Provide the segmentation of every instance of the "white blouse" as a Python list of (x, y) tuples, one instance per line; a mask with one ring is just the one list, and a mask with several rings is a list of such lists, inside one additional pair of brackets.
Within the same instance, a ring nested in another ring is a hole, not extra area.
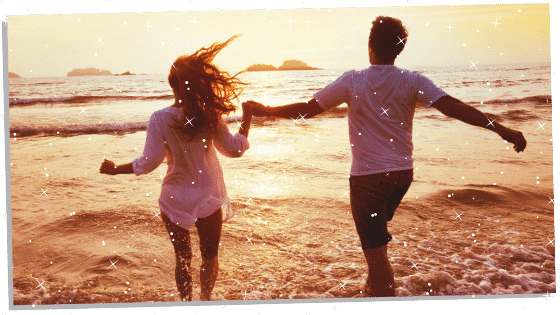
[(222, 154), (229, 157), (241, 157), (249, 147), (248, 139), (239, 133), (232, 135), (224, 121), (220, 119), (215, 129), (199, 135), (189, 141), (187, 136), (175, 126), (182, 121), (183, 109), (175, 107), (168, 107), (153, 113), (147, 127), (147, 137), (143, 155), (133, 161), (133, 170), (136, 175), (146, 174), (154, 170), (167, 158), (168, 170), (163, 182), (159, 202), (160, 210), (169, 217), (171, 221), (183, 228), (188, 229), (195, 223), (197, 218), (207, 217), (221, 207), (224, 221), (233, 217), (233, 210), (226, 191), (222, 170), (217, 157), (215, 148)]

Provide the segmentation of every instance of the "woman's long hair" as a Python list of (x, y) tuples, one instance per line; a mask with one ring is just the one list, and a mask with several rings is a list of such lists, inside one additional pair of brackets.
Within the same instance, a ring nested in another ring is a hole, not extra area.
[(217, 124), (219, 118), (224, 114), (228, 114), (238, 108), (231, 102), (237, 98), (243, 90), (241, 86), (246, 84), (235, 78), (239, 73), (231, 77), (228, 72), (220, 71), (212, 62), (217, 54), (239, 35), (235, 35), (223, 43), (214, 43), (209, 48), (204, 47), (192, 54), (178, 57), (171, 66), (168, 81), (175, 95), (179, 97), (179, 101), (183, 111), (184, 120), (176, 123), (176, 127), (185, 132), (191, 139), (200, 134), (209, 130)]

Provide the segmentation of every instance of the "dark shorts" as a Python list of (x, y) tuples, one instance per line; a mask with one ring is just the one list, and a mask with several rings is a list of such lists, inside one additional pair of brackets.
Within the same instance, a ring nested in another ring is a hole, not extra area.
[(392, 219), (396, 209), (409, 188), (413, 178), (413, 169), (407, 170), (380, 173), (368, 175), (350, 177), (350, 195), (352, 214), (363, 249), (379, 247), (388, 243), (392, 238), (387, 229), (387, 222)]

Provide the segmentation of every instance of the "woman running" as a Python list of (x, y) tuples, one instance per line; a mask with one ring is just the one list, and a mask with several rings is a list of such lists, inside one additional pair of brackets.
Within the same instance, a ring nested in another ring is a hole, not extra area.
[(215, 56), (238, 36), (234, 36), (223, 43), (215, 43), (207, 48), (202, 48), (191, 55), (179, 56), (171, 66), (168, 80), (176, 100), (172, 106), (157, 111), (152, 114), (147, 127), (147, 137), (143, 155), (130, 163), (116, 166), (113, 162), (106, 160), (101, 165), (100, 172), (106, 174), (145, 174), (155, 170), (167, 156), (168, 171), (163, 181), (159, 202), (162, 217), (174, 247), (176, 259), (175, 279), (182, 301), (192, 301), (192, 279), (190, 266), (192, 255), (189, 233), (190, 226), (195, 225), (199, 235), (202, 260), (200, 275), (201, 287), (201, 300), (209, 300), (217, 277), (218, 269), (218, 252), (222, 223), (233, 216), (233, 211), (227, 194), (222, 171), (217, 157), (215, 148), (224, 155), (230, 157), (240, 157), (250, 147), (247, 138), (252, 117), (251, 106), (243, 105), (243, 121), (237, 134), (232, 135), (221, 116), (234, 111), (238, 108), (231, 102), (241, 94), (243, 82), (216, 67), (212, 62)]

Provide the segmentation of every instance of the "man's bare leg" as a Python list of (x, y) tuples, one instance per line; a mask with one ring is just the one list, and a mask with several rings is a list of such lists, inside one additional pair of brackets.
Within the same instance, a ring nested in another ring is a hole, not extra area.
[(365, 288), (366, 290), (366, 294), (370, 296), (379, 297), (396, 296), (393, 270), (387, 255), (387, 244), (374, 248), (364, 249), (364, 253), (368, 266), (368, 275)]
[(217, 277), (219, 267), (218, 266), (218, 256), (211, 258), (206, 258), (202, 257), (202, 261), (200, 274), (201, 286), (201, 300), (206, 301), (210, 301), (211, 294)]

